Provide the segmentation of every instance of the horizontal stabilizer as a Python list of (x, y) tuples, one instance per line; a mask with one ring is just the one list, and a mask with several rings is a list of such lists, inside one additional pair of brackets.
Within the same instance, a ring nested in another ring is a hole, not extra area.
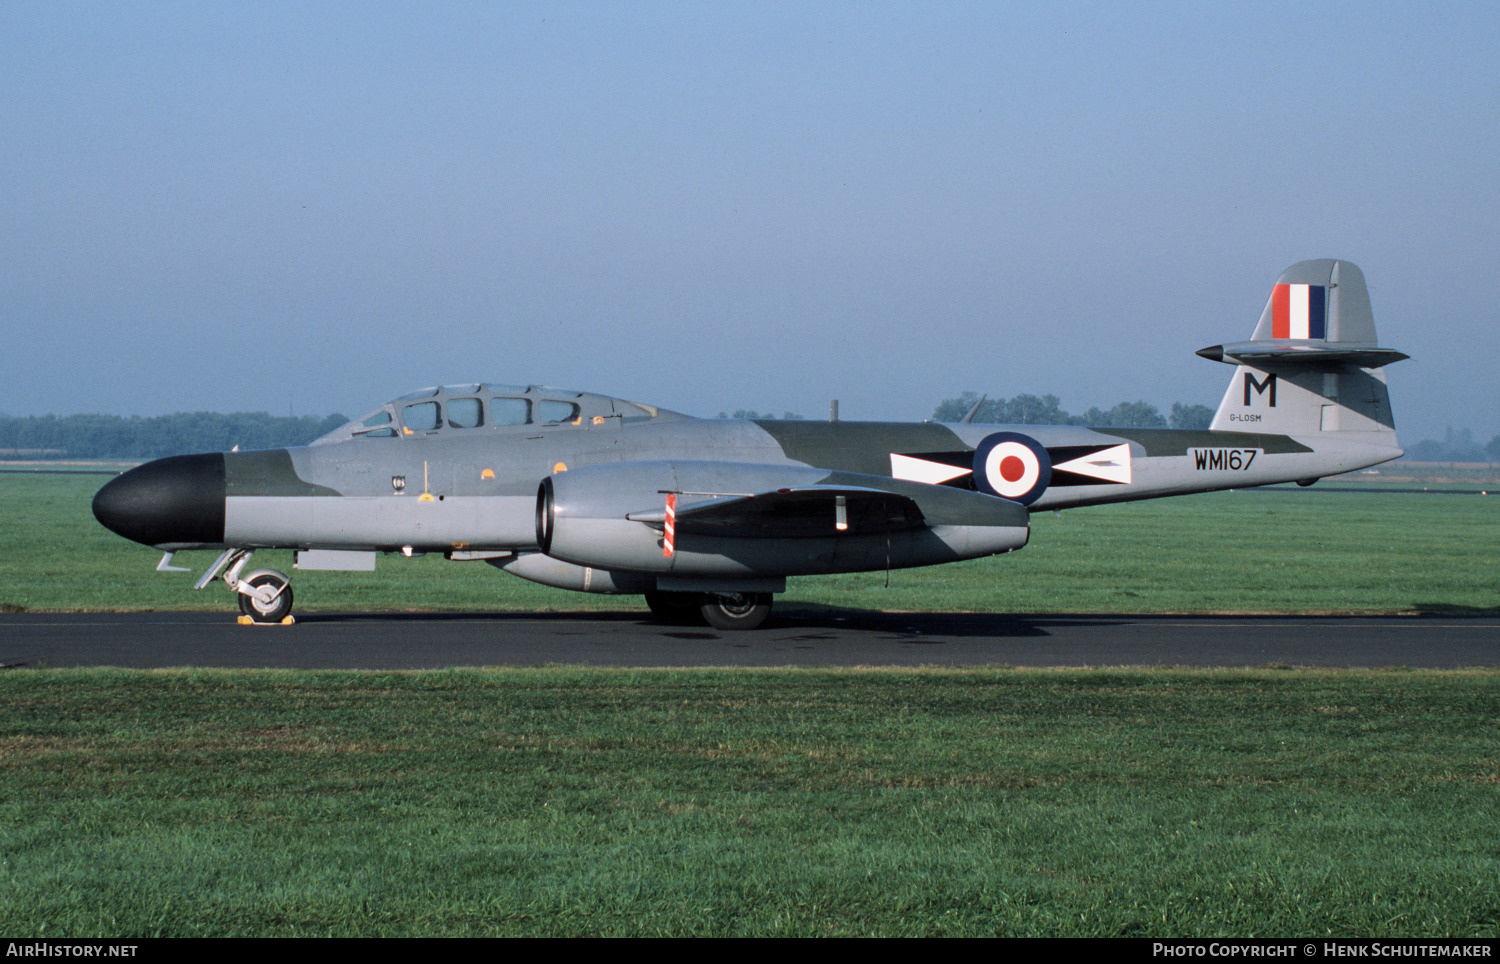
[(1411, 357), (1397, 350), (1378, 347), (1354, 347), (1335, 344), (1280, 344), (1263, 341), (1250, 341), (1208, 347), (1195, 352), (1201, 357), (1230, 364), (1244, 364), (1260, 368), (1268, 366), (1328, 366), (1351, 365), (1363, 368), (1378, 368)]

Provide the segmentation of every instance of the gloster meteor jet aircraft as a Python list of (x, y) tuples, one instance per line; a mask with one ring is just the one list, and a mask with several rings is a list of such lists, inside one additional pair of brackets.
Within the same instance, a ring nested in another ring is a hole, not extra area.
[(481, 561), (528, 580), (585, 592), (643, 595), (653, 614), (666, 621), (701, 619), (720, 629), (759, 627), (789, 576), (922, 566), (1009, 552), (1027, 545), (1030, 512), (1320, 478), (1400, 457), (1382, 366), (1408, 356), (1378, 346), (1366, 285), (1357, 266), (1338, 260), (1296, 263), (1280, 275), (1250, 340), (1207, 347), (1197, 354), (1236, 368), (1209, 431), (1007, 425), (702, 419), (598, 394), (498, 384), (449, 385), (406, 394), (304, 447), (178, 456), (143, 464), (106, 483), (92, 502), (95, 515), (109, 530), (167, 553), (157, 568), (169, 570), (174, 551), (213, 548), (223, 552), (196, 585), (201, 589), (218, 576), (237, 594), (244, 622), (290, 622), (293, 594), (286, 573), (246, 567), (257, 548), (292, 548), (297, 569), (373, 570), (378, 553), (440, 554), (454, 561)]

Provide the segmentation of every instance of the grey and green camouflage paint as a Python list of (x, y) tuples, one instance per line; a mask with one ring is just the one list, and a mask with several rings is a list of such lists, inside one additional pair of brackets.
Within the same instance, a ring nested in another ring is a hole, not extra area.
[(774, 592), (788, 576), (925, 565), (1010, 551), (1026, 545), (1029, 512), (1320, 478), (1399, 457), (1382, 367), (1405, 356), (1377, 345), (1363, 276), (1347, 261), (1300, 262), (1281, 274), (1251, 341), (1214, 346), (1199, 354), (1236, 367), (1210, 431), (964, 424), (700, 419), (608, 396), (531, 386), (477, 385), (437, 387), (405, 395), (303, 448), (187, 456), (147, 463), (106, 484), (94, 499), (95, 515), (114, 532), (162, 550), (292, 548), (306, 555), (310, 567), (380, 552), (443, 553), (454, 559), (482, 559), (522, 577), (590, 592)]

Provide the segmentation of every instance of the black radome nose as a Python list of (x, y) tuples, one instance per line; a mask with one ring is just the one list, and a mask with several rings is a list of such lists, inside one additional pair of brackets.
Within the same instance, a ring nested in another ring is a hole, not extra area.
[(156, 547), (180, 547), (222, 544), (224, 533), (226, 484), (224, 455), (217, 453), (162, 458), (136, 467), (105, 484), (94, 496), (92, 507), (94, 515), (106, 528), (133, 541)]

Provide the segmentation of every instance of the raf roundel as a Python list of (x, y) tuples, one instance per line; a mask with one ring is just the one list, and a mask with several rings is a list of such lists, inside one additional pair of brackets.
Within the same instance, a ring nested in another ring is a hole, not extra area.
[(1051, 463), (1045, 448), (1035, 439), (1019, 433), (1003, 432), (987, 436), (974, 451), (974, 476), (978, 490), (1026, 505), (1031, 504), (1043, 494), (1051, 480)]

